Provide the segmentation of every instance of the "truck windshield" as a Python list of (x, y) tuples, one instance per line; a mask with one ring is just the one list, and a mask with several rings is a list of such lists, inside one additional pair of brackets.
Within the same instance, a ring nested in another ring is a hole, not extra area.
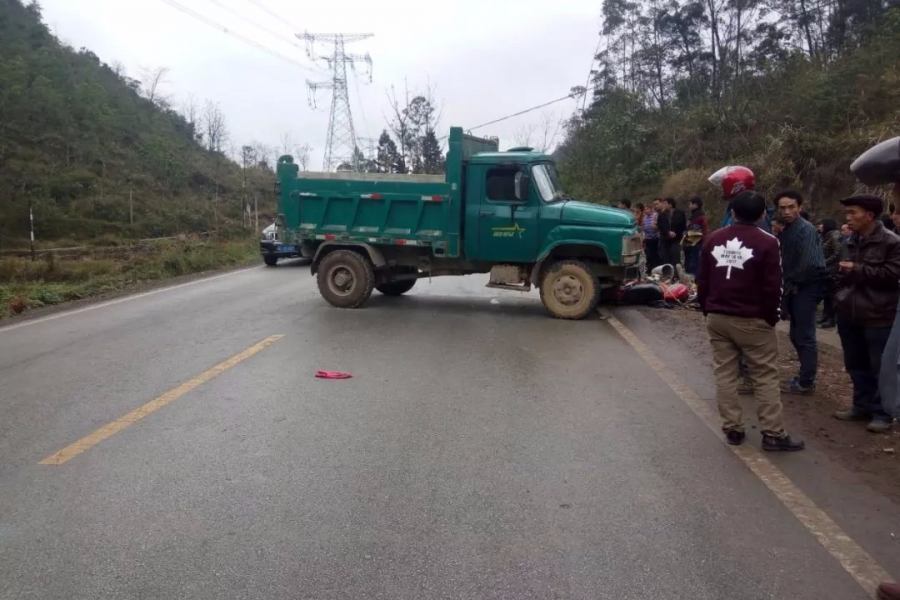
[(548, 163), (535, 165), (532, 169), (533, 178), (541, 196), (545, 202), (550, 202), (562, 198), (563, 195), (556, 169), (554, 165)]

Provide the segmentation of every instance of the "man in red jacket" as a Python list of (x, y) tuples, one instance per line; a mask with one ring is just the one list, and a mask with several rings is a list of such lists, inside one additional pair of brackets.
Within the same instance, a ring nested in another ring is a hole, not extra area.
[(763, 438), (762, 449), (769, 451), (795, 451), (804, 449), (804, 443), (787, 435), (783, 424), (778, 365), (778, 347), (775, 325), (779, 322), (782, 293), (782, 274), (779, 243), (776, 238), (755, 225), (766, 213), (765, 199), (756, 192), (746, 191), (735, 197), (731, 204), (735, 223), (708, 235), (701, 252), (699, 274), (697, 279), (698, 301), (707, 319), (707, 327), (713, 352), (718, 405), (727, 442), (732, 445), (740, 445), (745, 437), (741, 406), (738, 394), (738, 360), (742, 354), (746, 360), (756, 399), (758, 417)]

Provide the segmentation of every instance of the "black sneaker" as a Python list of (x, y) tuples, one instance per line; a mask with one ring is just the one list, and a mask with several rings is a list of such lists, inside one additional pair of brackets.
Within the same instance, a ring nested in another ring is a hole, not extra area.
[(866, 421), (871, 419), (871, 415), (856, 408), (851, 406), (850, 408), (844, 410), (840, 410), (833, 413), (834, 418), (844, 421)]
[(820, 324), (821, 329), (832, 329), (836, 327), (836, 322), (833, 320), (829, 320)]
[(736, 446), (742, 444), (745, 438), (745, 433), (746, 432), (734, 429), (732, 429), (725, 432), (726, 440), (727, 444)]
[(778, 437), (763, 435), (762, 445), (762, 449), (766, 451), (799, 451), (805, 449), (805, 443), (801, 440), (792, 440), (790, 436)]
[(888, 419), (880, 418), (875, 417), (867, 426), (867, 430), (874, 433), (887, 433), (891, 431), (893, 423), (893, 421)]
[(795, 377), (781, 383), (781, 389), (782, 393), (805, 396), (811, 396), (815, 394), (816, 390), (815, 384), (803, 385), (799, 382), (799, 378)]

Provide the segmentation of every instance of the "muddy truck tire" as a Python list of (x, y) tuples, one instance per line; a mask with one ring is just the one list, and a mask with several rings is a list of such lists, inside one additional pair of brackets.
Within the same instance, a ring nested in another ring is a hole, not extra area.
[(554, 318), (575, 320), (582, 319), (593, 313), (599, 303), (602, 290), (598, 280), (585, 263), (577, 260), (563, 260), (555, 263), (545, 270), (540, 281), (540, 293), (541, 301)]
[(337, 250), (326, 255), (319, 265), (317, 272), (317, 282), (320, 293), (324, 299), (335, 307), (344, 308), (357, 308), (367, 301), (371, 295), (375, 285), (375, 275), (373, 267), (368, 258), (352, 250)]
[(263, 258), (264, 262), (266, 266), (273, 267), (277, 265), (278, 259), (276, 256), (264, 255)]

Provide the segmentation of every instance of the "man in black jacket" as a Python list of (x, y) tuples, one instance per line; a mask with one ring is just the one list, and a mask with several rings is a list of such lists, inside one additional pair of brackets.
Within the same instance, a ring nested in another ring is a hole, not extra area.
[(853, 384), (853, 404), (849, 409), (836, 412), (834, 416), (840, 420), (855, 421), (869, 421), (867, 428), (873, 432), (886, 432), (891, 429), (893, 418), (884, 409), (878, 387), (882, 356), (890, 334), (900, 298), (900, 237), (886, 230), (879, 218), (883, 210), (883, 201), (876, 196), (858, 195), (840, 201), (846, 208), (847, 221), (853, 232), (839, 266), (839, 278), (835, 301), (838, 318), (838, 330), (843, 350), (845, 367)]
[(673, 265), (681, 264), (681, 242), (687, 228), (687, 217), (683, 210), (676, 208), (676, 201), (672, 198), (667, 198), (660, 203), (661, 211), (657, 221), (660, 235), (660, 255), (663, 263)]
[(822, 296), (822, 282), (825, 276), (825, 261), (820, 238), (814, 226), (802, 216), (803, 197), (798, 191), (786, 190), (776, 195), (779, 214), (786, 223), (778, 238), (781, 244), (782, 267), (784, 282), (784, 305), (790, 320), (790, 338), (799, 358), (799, 374), (784, 383), (782, 390), (788, 393), (813, 396), (818, 366), (818, 353), (816, 323), (816, 310)]

